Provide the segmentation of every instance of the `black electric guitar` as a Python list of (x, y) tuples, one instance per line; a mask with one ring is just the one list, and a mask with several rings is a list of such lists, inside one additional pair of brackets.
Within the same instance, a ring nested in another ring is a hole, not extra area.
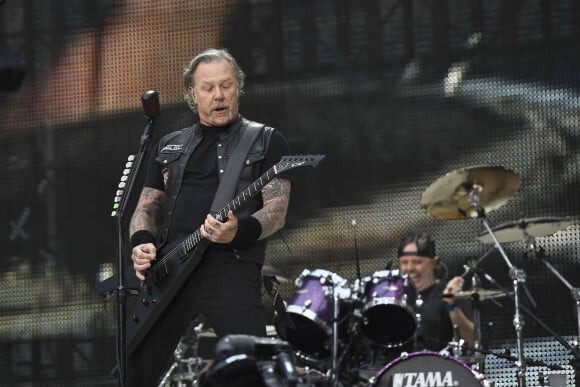
[[(166, 255), (156, 260), (154, 265), (144, 273), (146, 278), (141, 284), (139, 290), (139, 301), (135, 303), (135, 307), (129, 317), (126, 327), (128, 356), (130, 356), (136, 348), (185, 281), (201, 261), (200, 255), (191, 253), (201, 242), (208, 243), (199, 228), (183, 240)], [(263, 187), (280, 173), (296, 168), (307, 166), (315, 166), (326, 156), (322, 155), (295, 155), (291, 156), (285, 156), (276, 164), (267, 171), (240, 193), (215, 215), (215, 218), (222, 221), (226, 219), (229, 211), (235, 211), (243, 206), (260, 191)]]

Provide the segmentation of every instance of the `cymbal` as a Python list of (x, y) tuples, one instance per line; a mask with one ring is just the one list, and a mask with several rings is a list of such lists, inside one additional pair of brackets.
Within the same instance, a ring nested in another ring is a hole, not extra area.
[[(480, 217), (503, 205), (513, 196), (520, 186), (520, 180), (517, 174), (500, 166), (474, 166), (453, 171), (448, 173), (431, 184), (423, 193), (421, 200), (421, 206), (434, 217), (453, 220)], [(470, 203), (469, 192), (477, 193), (478, 203), (474, 206)]]
[[(520, 241), (524, 240), (529, 237), (541, 237), (553, 235), (557, 232), (565, 229), (577, 221), (569, 217), (537, 217), (508, 222), (495, 226), (492, 230), (497, 240), (501, 243), (506, 243)], [(490, 244), (494, 242), (487, 229), (476, 238), (481, 242)]]
[(280, 282), (285, 282), (289, 281), (289, 277), (288, 279), (281, 271), (269, 264), (264, 264), (262, 267), (262, 275), (265, 276), (270, 276), (274, 277)]
[(503, 291), (499, 290), (477, 289), (473, 289), (471, 290), (462, 291), (454, 293), (447, 293), (442, 295), (443, 298), (453, 298), (461, 300), (469, 300), (475, 297), (478, 297), (480, 301), (495, 298), (502, 297), (508, 294)]

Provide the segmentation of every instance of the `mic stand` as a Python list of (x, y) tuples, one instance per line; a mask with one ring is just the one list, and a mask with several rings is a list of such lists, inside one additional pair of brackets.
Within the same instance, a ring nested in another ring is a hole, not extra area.
[(140, 140), (140, 148), (138, 154), (134, 156), (130, 156), (121, 182), (115, 198), (115, 203), (112, 215), (117, 217), (118, 237), (118, 288), (116, 289), (117, 309), (117, 356), (118, 366), (119, 386), (126, 387), (126, 366), (127, 362), (126, 351), (126, 314), (127, 296), (138, 294), (138, 289), (125, 287), (125, 276), (123, 252), (123, 245), (122, 220), (127, 203), (132, 191), (133, 186), (140, 167), (150, 139), (150, 132), (154, 125), (155, 117), (150, 117), (148, 123)]
[(518, 354), (518, 359), (515, 363), (517, 368), (518, 387), (526, 387), (525, 373), (526, 367), (523, 351), (523, 338), (522, 334), (524, 322), (520, 312), (520, 306), (521, 302), (519, 294), (519, 283), (525, 283), (525, 274), (523, 270), (518, 268), (513, 265), (492, 230), (485, 218), (484, 209), (479, 207), (479, 198), (478, 191), (482, 188), (476, 184), (469, 190), (468, 198), (471, 209), (474, 209), (477, 215), (493, 240), (495, 245), (508, 267), (514, 290), (514, 303), (515, 303), (513, 324), (516, 332), (516, 338)]

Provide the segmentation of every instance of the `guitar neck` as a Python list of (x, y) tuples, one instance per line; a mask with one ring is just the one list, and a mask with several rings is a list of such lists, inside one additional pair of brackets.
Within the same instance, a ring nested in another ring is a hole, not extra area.
[[(166, 264), (173, 261), (184, 259), (204, 238), (201, 233), (201, 229), (199, 228), (192, 233), (174, 247), (169, 253), (159, 260), (156, 263), (148, 272), (147, 278), (157, 278), (163, 275), (166, 268)], [(269, 182), (278, 174), (276, 164), (263, 174), (255, 181), (247, 187), (215, 215), (215, 218), (220, 221), (227, 219), (227, 215), (230, 210), (234, 211), (242, 207), (252, 198)]]
[(230, 210), (234, 211), (242, 207), (252, 198), (269, 182), (278, 174), (277, 171), (276, 165), (272, 167), (251, 184), (247, 187), (240, 193), (231, 201), (215, 215), (216, 219), (222, 221), (227, 219), (227, 214)]

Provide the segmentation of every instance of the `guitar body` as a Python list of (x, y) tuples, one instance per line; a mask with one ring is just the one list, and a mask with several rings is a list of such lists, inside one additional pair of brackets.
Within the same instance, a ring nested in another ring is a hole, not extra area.
[[(138, 299), (133, 309), (128, 316), (126, 328), (127, 355), (131, 355), (154, 325), (160, 315), (167, 307), (171, 301), (201, 261), (203, 253), (196, 254), (195, 251), (204, 252), (209, 242), (201, 236), (200, 228), (177, 244), (169, 253), (162, 258), (158, 257), (152, 267), (145, 273), (146, 279), (139, 287)], [(284, 156), (280, 161), (240, 193), (214, 216), (219, 220), (226, 219), (228, 211), (234, 211), (240, 208), (259, 192), (261, 188), (279, 174), (290, 169), (306, 166), (316, 166), (324, 156), (320, 155)], [(127, 274), (135, 278), (132, 267)]]
[[(183, 261), (175, 260), (171, 260), (163, 264), (166, 268), (163, 272), (162, 278), (157, 279), (153, 282), (150, 278), (148, 283), (140, 283), (136, 301), (133, 309), (128, 316), (126, 324), (126, 332), (127, 354), (130, 356), (153, 326), (162, 312), (166, 309), (170, 302), (202, 260), (202, 257), (192, 252)], [(134, 278), (138, 280), (134, 273), (133, 269), (130, 270)]]

